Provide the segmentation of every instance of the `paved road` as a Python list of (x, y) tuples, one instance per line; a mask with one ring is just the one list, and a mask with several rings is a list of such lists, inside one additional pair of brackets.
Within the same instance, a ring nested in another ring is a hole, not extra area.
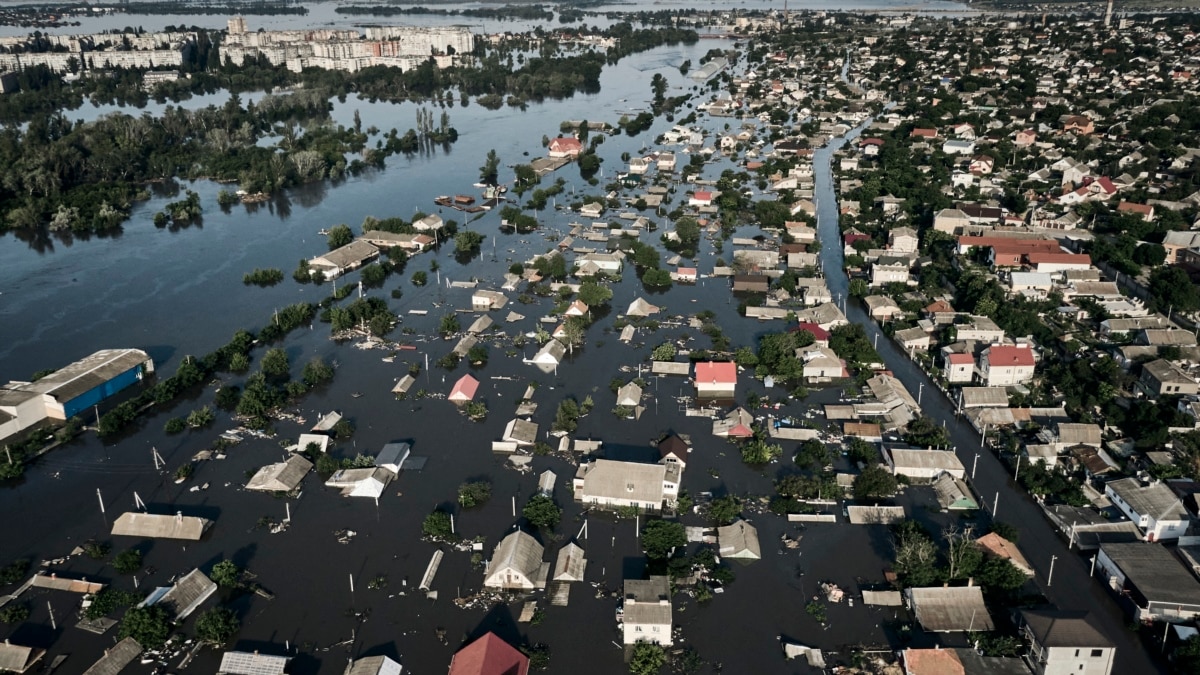
[[(1103, 632), (1117, 646), (1116, 673), (1144, 673), (1167, 672), (1152, 661), (1147, 651), (1130, 630), (1116, 603), (1098, 581), (1089, 579), (1089, 560), (1067, 549), (1066, 543), (1044, 517), (1041, 510), (1025, 492), (1014, 484), (1006, 466), (989, 451), (981, 451), (981, 437), (969, 424), (956, 418), (952, 404), (904, 352), (885, 336), (857, 302), (846, 301), (845, 311), (850, 321), (864, 326), (869, 339), (877, 342), (877, 348), (887, 366), (914, 396), (922, 394), (923, 413), (946, 425), (960, 460), (969, 471), (979, 454), (974, 486), (989, 511), (998, 497), (997, 518), (1019, 527), (1021, 534), (1019, 546), (1037, 573), (1036, 581), (1047, 598), (1061, 609), (1090, 611)], [(843, 271), (843, 255), (838, 224), (838, 209), (830, 165), (833, 152), (860, 134), (861, 127), (818, 151), (814, 155), (815, 189), (819, 216), (818, 235), (822, 241), (821, 262), (832, 295), (839, 303), (848, 297), (848, 280)], [(1052, 585), (1046, 586), (1052, 557), (1056, 556)]]

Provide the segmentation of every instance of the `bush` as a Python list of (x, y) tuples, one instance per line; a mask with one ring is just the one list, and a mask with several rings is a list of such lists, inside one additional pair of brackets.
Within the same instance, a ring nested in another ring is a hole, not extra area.
[(422, 524), (422, 530), (425, 535), (435, 539), (453, 539), (455, 536), (452, 530), (452, 522), (450, 513), (440, 510), (435, 510), (425, 518)]
[(213, 582), (219, 585), (218, 586), (231, 588), (239, 585), (243, 571), (231, 560), (222, 560), (214, 565), (209, 575)]
[(113, 566), (116, 571), (122, 574), (133, 574), (142, 568), (142, 553), (136, 549), (128, 549), (118, 553), (113, 562)]
[(128, 610), (121, 623), (118, 638), (132, 637), (146, 649), (157, 649), (165, 643), (170, 634), (170, 625), (167, 611), (158, 604), (145, 607), (135, 607)]
[(201, 641), (217, 647), (225, 644), (240, 629), (240, 622), (233, 610), (223, 607), (214, 607), (198, 617), (195, 626), (197, 638)]
[(28, 605), (24, 603), (11, 603), (0, 609), (0, 622), (8, 624), (18, 624), (24, 621), (29, 617), (30, 609)]
[(185, 418), (176, 417), (168, 420), (164, 426), (164, 431), (169, 434), (177, 434), (182, 432), (188, 427), (184, 419)]
[(132, 606), (140, 602), (142, 598), (138, 593), (113, 589), (112, 587), (106, 587), (92, 598), (92, 602), (84, 613), (86, 618), (95, 619), (105, 616), (119, 609)]
[(558, 526), (561, 519), (562, 511), (547, 495), (537, 494), (530, 499), (522, 510), (522, 514), (529, 523), (540, 529), (552, 529)]
[(458, 503), (465, 508), (471, 508), (479, 505), (487, 501), (491, 495), (491, 484), (485, 481), (463, 482), (458, 489)]

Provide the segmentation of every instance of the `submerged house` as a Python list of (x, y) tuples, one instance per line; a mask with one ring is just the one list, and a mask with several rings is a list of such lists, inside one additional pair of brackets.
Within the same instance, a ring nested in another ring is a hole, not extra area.
[(258, 470), (245, 486), (246, 490), (276, 492), (288, 492), (295, 490), (313, 467), (313, 463), (299, 453), (294, 453), (284, 462), (276, 463), (265, 466)]
[(342, 496), (349, 497), (364, 497), (378, 499), (383, 493), (385, 488), (395, 477), (393, 473), (382, 467), (369, 467), (365, 468), (344, 469), (336, 472), (324, 483), (328, 487), (340, 488)]
[(600, 459), (589, 463), (580, 464), (573, 482), (575, 499), (585, 504), (611, 508), (634, 507), (647, 511), (654, 512), (673, 505), (678, 498), (680, 481), (683, 467), (679, 463), (651, 464)]
[(549, 571), (549, 564), (542, 561), (544, 547), (528, 533), (518, 530), (511, 533), (499, 542), (488, 565), (483, 585), (487, 588), (497, 590), (521, 590), (528, 591), (545, 587)]
[(217, 591), (217, 584), (198, 569), (194, 569), (171, 586), (156, 588), (139, 606), (143, 607), (157, 605), (165, 609), (173, 622), (183, 621)]

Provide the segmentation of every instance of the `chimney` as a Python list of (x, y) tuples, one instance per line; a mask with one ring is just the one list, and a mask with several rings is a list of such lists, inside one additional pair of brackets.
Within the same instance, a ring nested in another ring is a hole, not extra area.
[(974, 581), (973, 577), (969, 577), (968, 580), (968, 587), (973, 587), (974, 585)]

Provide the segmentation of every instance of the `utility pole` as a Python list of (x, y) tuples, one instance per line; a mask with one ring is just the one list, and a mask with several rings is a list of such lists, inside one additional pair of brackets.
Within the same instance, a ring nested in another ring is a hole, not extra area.
[(97, 495), (99, 502), (100, 510), (102, 514), (105, 514), (105, 507), (104, 503), (100, 489), (97, 489)]
[(974, 480), (976, 475), (977, 465), (980, 455), (977, 451), (975, 454), (971, 475), (972, 481)]
[(1018, 480), (1020, 466), (1021, 462), (1021, 455), (1018, 454), (1017, 458), (1016, 467), (1014, 473), (1014, 481)]
[(995, 495), (993, 507), (992, 514), (993, 519), (997, 517), (999, 492), (998, 489)]
[(1055, 561), (1057, 560), (1057, 556), (1052, 554), (1050, 569), (1048, 574), (1047, 583), (1047, 587), (1052, 586), (1052, 579), (1054, 568)]

